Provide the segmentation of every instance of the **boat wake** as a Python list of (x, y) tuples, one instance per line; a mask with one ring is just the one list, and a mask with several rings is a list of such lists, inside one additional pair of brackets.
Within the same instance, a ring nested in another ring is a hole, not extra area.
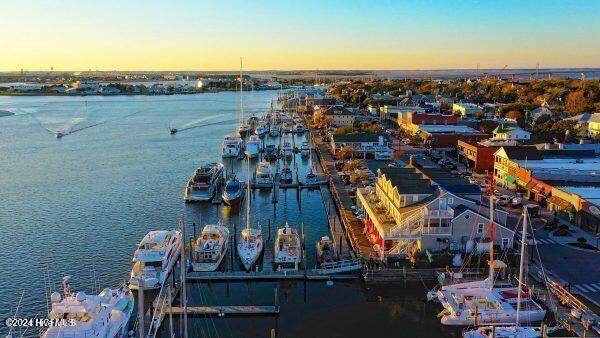
[(212, 120), (219, 117), (219, 115), (211, 115), (213, 116), (204, 117), (187, 123), (176, 129), (180, 130), (185, 130), (195, 126), (198, 124), (211, 120)]
[(181, 131), (193, 129), (197, 128), (223, 124), (223, 125), (227, 124), (236, 123), (239, 121), (236, 119), (232, 119), (228, 120), (225, 120), (208, 123), (200, 124), (196, 124), (185, 128), (177, 129), (177, 132), (181, 132)]
[(56, 137), (59, 138), (87, 129), (108, 123), (115, 122), (129, 117), (137, 114), (142, 111), (138, 111), (133, 113), (118, 117), (117, 118), (100, 121), (92, 124), (80, 126), (88, 119), (81, 117), (76, 117), (72, 119), (63, 127), (55, 130), (47, 128), (34, 114), (30, 114), (36, 121), (40, 127)]

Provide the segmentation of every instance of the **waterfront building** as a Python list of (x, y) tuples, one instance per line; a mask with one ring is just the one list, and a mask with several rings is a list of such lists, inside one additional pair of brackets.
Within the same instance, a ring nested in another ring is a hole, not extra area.
[(454, 103), (452, 106), (452, 110), (453, 114), (462, 116), (463, 117), (471, 117), (480, 112), (484, 109), (480, 106), (472, 103), (458, 102), (460, 103)]
[(358, 113), (350, 108), (339, 105), (333, 106), (315, 106), (313, 118), (316, 124), (319, 120), (319, 119), (324, 117), (331, 119), (332, 125), (337, 127), (344, 126), (351, 126), (357, 121)]
[[(477, 247), (489, 247), (488, 229), (489, 225), (489, 210), (479, 202), (449, 191), (450, 181), (440, 184), (431, 178), (442, 173), (431, 172), (427, 176), (427, 171), (422, 168), (415, 168), (410, 165), (404, 168), (383, 168), (378, 170), (378, 176), (374, 187), (361, 188), (357, 190), (357, 204), (364, 213), (365, 230), (375, 250), (381, 259), (396, 258), (404, 258), (417, 250), (434, 252), (446, 249), (463, 250), (469, 240), (473, 240)], [(495, 221), (494, 225), (496, 233), (495, 244), (506, 249), (511, 247), (514, 234), (511, 226), (507, 226), (507, 212), (495, 211)]]
[(585, 114), (580, 114), (570, 118), (566, 118), (565, 120), (575, 121), (578, 125), (580, 134), (587, 136), (593, 136), (600, 135), (600, 113), (583, 113)]
[(348, 134), (338, 135), (331, 135), (330, 140), (330, 147), (334, 155), (340, 150), (345, 147), (352, 147), (357, 157), (374, 157), (376, 153), (382, 153), (391, 154), (392, 151), (385, 139), (384, 136), (378, 134), (366, 132), (353, 132)]
[(493, 139), (498, 140), (509, 140), (526, 141), (530, 139), (531, 134), (527, 131), (524, 130), (517, 126), (509, 126), (504, 124), (500, 124), (494, 129), (493, 134)]

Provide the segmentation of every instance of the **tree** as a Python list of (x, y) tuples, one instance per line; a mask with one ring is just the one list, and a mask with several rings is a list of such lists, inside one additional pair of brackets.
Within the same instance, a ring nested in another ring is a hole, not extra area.
[(340, 159), (345, 159), (349, 158), (353, 155), (355, 150), (353, 146), (345, 146), (336, 153), (336, 156)]
[(580, 114), (585, 112), (591, 110), (592, 106), (590, 101), (588, 97), (586, 97), (584, 90), (578, 90), (572, 92), (567, 95), (566, 102), (566, 107), (569, 112), (573, 114)]
[(490, 120), (484, 120), (480, 123), (479, 128), (479, 130), (484, 133), (490, 133), (497, 127), (498, 123), (494, 121)]
[(537, 126), (542, 125), (548, 122), (548, 121), (552, 121), (552, 117), (549, 115), (540, 115), (535, 121), (535, 125)]

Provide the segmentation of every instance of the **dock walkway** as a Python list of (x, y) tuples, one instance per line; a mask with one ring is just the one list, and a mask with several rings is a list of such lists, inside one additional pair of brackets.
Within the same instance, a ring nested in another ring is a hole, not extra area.
[[(274, 315), (279, 314), (279, 306), (187, 306), (187, 314), (192, 316), (195, 315), (269, 315)], [(183, 307), (172, 307), (165, 312), (175, 315), (183, 315)]]
[(372, 256), (377, 257), (376, 253), (373, 248), (367, 237), (363, 232), (364, 227), (362, 223), (351, 210), (354, 203), (347, 192), (334, 166), (335, 160), (329, 152), (327, 146), (322, 140), (313, 137), (313, 143), (317, 151), (318, 158), (322, 167), (323, 172), (329, 177), (329, 187), (335, 203), (334, 204), (338, 210), (346, 234), (355, 253), (359, 253), (364, 259), (368, 259)]

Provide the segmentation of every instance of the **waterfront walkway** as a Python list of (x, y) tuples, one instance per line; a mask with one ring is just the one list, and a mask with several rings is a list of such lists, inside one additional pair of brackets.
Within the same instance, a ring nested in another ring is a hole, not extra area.
[(320, 138), (313, 137), (313, 144), (317, 153), (323, 172), (329, 177), (329, 187), (334, 200), (334, 204), (339, 212), (346, 236), (349, 240), (352, 247), (355, 253), (360, 254), (364, 259), (368, 259), (372, 256), (377, 257), (376, 253), (363, 231), (364, 227), (362, 223), (353, 212), (354, 203), (347, 192), (334, 166), (335, 161), (328, 149), (327, 144), (323, 142)]

